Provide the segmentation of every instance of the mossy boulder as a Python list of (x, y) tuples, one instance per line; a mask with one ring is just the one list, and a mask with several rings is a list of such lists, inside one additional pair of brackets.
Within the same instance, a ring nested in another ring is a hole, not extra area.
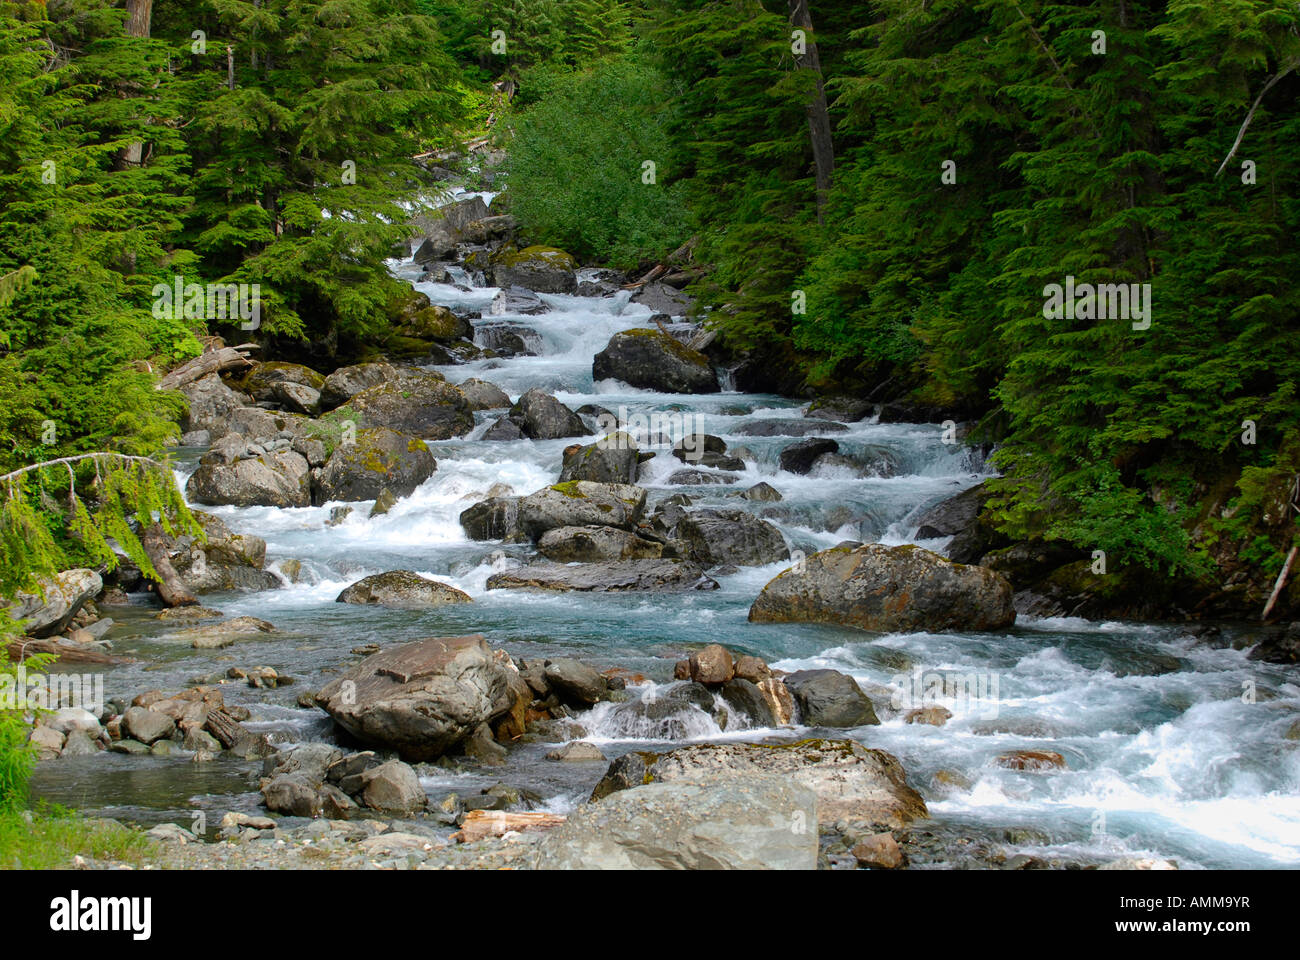
[(959, 630), (995, 630), (1011, 626), (1015, 620), (1011, 585), (1002, 575), (985, 568), (952, 563), (937, 554), (912, 545), (890, 547), (880, 544), (837, 547), (808, 556), (802, 567), (784, 571), (765, 586), (748, 612), (750, 622), (817, 622), (841, 624), (879, 632)]
[(720, 386), (709, 360), (704, 354), (692, 349), (667, 333), (655, 329), (637, 328), (615, 334), (604, 349), (593, 358), (593, 376), (594, 380), (616, 379), (635, 387), (673, 393), (715, 393), (720, 391)]
[(548, 531), (559, 527), (610, 526), (632, 531), (641, 518), (645, 507), (646, 490), (633, 485), (576, 481), (547, 487), (522, 499), (519, 504), (519, 523), (526, 534), (536, 542)]
[(427, 445), (420, 439), (385, 428), (369, 428), (358, 430), (354, 441), (337, 446), (318, 475), (313, 497), (317, 505), (332, 501), (360, 501), (376, 499), (386, 488), (396, 497), (406, 497), (435, 472), (438, 466)]
[(361, 425), (368, 428), (381, 427), (424, 439), (442, 440), (467, 434), (474, 426), (473, 410), (465, 395), (438, 376), (417, 372), (404, 372), (398, 377), (357, 393), (341, 411), (347, 414), (356, 413)]
[(492, 261), (490, 272), (493, 285), (504, 288), (518, 286), (541, 293), (573, 294), (577, 286), (576, 271), (578, 267), (577, 261), (569, 254), (559, 249), (542, 246), (531, 246), (520, 250), (507, 250), (496, 255)]

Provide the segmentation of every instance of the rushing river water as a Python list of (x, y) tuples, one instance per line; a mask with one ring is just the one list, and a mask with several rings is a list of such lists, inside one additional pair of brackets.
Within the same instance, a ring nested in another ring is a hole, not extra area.
[[(1010, 851), (1087, 863), (1129, 856), (1169, 857), (1188, 867), (1286, 866), (1300, 864), (1300, 744), (1283, 736), (1300, 716), (1300, 690), (1294, 670), (1248, 661), (1244, 652), (1199, 645), (1176, 626), (1024, 617), (1013, 629), (994, 633), (874, 634), (834, 626), (749, 624), (747, 610), (761, 587), (787, 563), (719, 575), (721, 590), (680, 594), (565, 594), (484, 589), (488, 575), (530, 552), (525, 546), (471, 542), (457, 516), (496, 483), (524, 495), (556, 480), (566, 440), (479, 442), (496, 413), (479, 413), (479, 426), (466, 438), (431, 444), (439, 465), (435, 476), (384, 516), (369, 519), (363, 503), (341, 524), (329, 527), (330, 508), (214, 508), (234, 530), (266, 538), (270, 566), (290, 557), (302, 561), (301, 581), (271, 592), (206, 596), (206, 605), (271, 621), (280, 632), (221, 651), (197, 651), (172, 639), (145, 607), (113, 611), (115, 652), (138, 659), (109, 672), (108, 697), (180, 688), (233, 665), (271, 665), (298, 683), (272, 692), (227, 685), (226, 697), (253, 710), (251, 727), (283, 740), (328, 739), (332, 732), (321, 711), (297, 708), (296, 695), (330, 679), (361, 645), (478, 631), (517, 657), (573, 656), (645, 676), (651, 683), (629, 688), (633, 698), (670, 681), (674, 662), (710, 641), (763, 658), (781, 670), (832, 667), (856, 677), (877, 703), (883, 723), (847, 733), (898, 756), (941, 829), (954, 837), (994, 838)], [(919, 511), (979, 481), (967, 450), (944, 442), (940, 425), (856, 423), (834, 436), (843, 450), (892, 459), (894, 476), (859, 478), (843, 467), (800, 477), (778, 470), (777, 455), (793, 438), (749, 436), (748, 423), (801, 416), (797, 402), (773, 396), (729, 392), (700, 396), (660, 394), (592, 380), (592, 357), (619, 330), (649, 324), (650, 312), (623, 293), (609, 299), (543, 295), (548, 314), (476, 321), (514, 321), (535, 330), (535, 355), (438, 368), (452, 383), (476, 376), (497, 384), (514, 398), (538, 386), (573, 408), (589, 403), (721, 436), (748, 464), (737, 485), (667, 486), (667, 476), (682, 465), (663, 450), (641, 469), (650, 504), (684, 491), (696, 506), (742, 507), (771, 519), (794, 549), (810, 553), (849, 539), (910, 542)], [(34, 783), (36, 795), (113, 816), (188, 824), (192, 810), (257, 809), (255, 763), (103, 755), (41, 764)], [(422, 781), (433, 797), (504, 781), (536, 790), (551, 810), (566, 811), (585, 798), (604, 765), (546, 762), (552, 743), (514, 746), (506, 766), (430, 772)], [(771, 730), (723, 730), (697, 709), (651, 727), (620, 705), (602, 704), (578, 718), (608, 756), (695, 739), (765, 738)], [(364, 575), (409, 568), (465, 590), (475, 602), (422, 612), (334, 603), (338, 592)], [(887, 707), (937, 676), (971, 682), (934, 700), (955, 714), (942, 728), (908, 723)], [(1045, 775), (993, 767), (997, 753), (1023, 748), (1059, 751), (1069, 768)], [(498, 290), (415, 282), (436, 304), (485, 310)], [(780, 503), (754, 503), (734, 495), (763, 479), (784, 495)], [(1033, 847), (1006, 841), (1006, 828), (1028, 828)], [(408, 263), (393, 268), (414, 283), (420, 269)], [(182, 481), (198, 451), (183, 451)]]

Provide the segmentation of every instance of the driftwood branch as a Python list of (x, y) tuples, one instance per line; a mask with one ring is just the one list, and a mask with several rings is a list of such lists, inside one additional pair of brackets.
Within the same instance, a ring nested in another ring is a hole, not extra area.
[(1250, 108), (1238, 132), (1235, 140), (1229, 152), (1216, 172), (1215, 176), (1216, 180), (1224, 171), (1237, 152), (1263, 98), (1271, 88), (1300, 65), (1300, 61), (1292, 61), (1271, 78), (1263, 87)]
[(161, 379), (155, 387), (160, 390), (174, 390), (214, 372), (220, 373), (230, 369), (240, 369), (253, 366), (254, 362), (248, 356), (249, 352), (259, 347), (255, 344), (248, 343), (232, 347), (224, 347), (208, 351), (172, 370)]

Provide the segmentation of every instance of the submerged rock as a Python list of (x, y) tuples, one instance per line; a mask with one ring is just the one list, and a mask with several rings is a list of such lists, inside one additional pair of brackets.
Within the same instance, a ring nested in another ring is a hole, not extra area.
[(788, 569), (765, 585), (749, 611), (750, 622), (819, 622), (838, 623), (880, 632), (960, 629), (989, 630), (1006, 628), (1015, 622), (1011, 586), (1000, 574), (985, 568), (955, 564), (931, 552), (915, 546), (888, 547), (877, 543), (855, 546), (840, 546), (808, 556), (801, 573)]
[(567, 592), (676, 591), (698, 589), (718, 589), (718, 584), (706, 576), (700, 567), (687, 561), (664, 559), (644, 559), (570, 565), (547, 562), (537, 562), (491, 576), (487, 582), (487, 589), (510, 589), (529, 588)]
[(422, 577), (412, 571), (398, 570), (366, 577), (344, 589), (336, 598), (336, 602), (355, 604), (378, 604), (399, 606), (430, 607), (472, 602), (470, 595), (451, 586)]

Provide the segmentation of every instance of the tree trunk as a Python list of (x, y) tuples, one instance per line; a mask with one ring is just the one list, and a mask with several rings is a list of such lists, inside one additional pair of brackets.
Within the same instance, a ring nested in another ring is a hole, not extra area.
[(141, 542), (159, 577), (155, 587), (160, 598), (167, 607), (195, 605), (199, 602), (194, 594), (187, 588), (170, 561), (167, 548), (167, 539), (159, 523), (154, 523), (142, 531)]
[(795, 56), (796, 63), (800, 69), (812, 70), (815, 74), (815, 95), (806, 108), (809, 124), (816, 176), (818, 221), (821, 222), (831, 186), (834, 163), (832, 132), (818, 50), (812, 36), (814, 30), (808, 6), (808, 0), (788, 0), (791, 27), (804, 30), (808, 37), (804, 54)]
[[(125, 30), (128, 37), (146, 38), (150, 37), (153, 0), (126, 0), (127, 17)], [(143, 142), (134, 142), (127, 147), (121, 157), (122, 166), (137, 167), (143, 163), (144, 147)]]

